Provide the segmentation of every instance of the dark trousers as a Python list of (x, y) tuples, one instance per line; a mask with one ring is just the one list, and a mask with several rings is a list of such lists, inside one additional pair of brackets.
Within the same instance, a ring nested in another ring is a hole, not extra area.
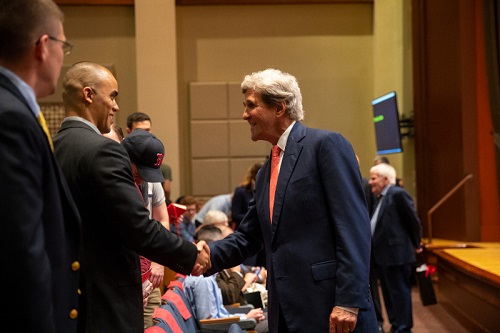
[(413, 324), (412, 315), (411, 288), (411, 276), (413, 269), (413, 264), (404, 264), (406, 265), (382, 266), (376, 266), (377, 273), (379, 277), (382, 289), (384, 302), (387, 312), (393, 333), (411, 332)]

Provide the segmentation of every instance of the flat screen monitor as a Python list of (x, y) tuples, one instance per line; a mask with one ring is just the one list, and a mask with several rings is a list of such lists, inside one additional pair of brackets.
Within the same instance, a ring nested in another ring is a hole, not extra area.
[(372, 100), (373, 113), (374, 117), (373, 118), (376, 138), (377, 154), (380, 155), (398, 153), (402, 152), (402, 149), (397, 101), (395, 92), (391, 92), (382, 96)]

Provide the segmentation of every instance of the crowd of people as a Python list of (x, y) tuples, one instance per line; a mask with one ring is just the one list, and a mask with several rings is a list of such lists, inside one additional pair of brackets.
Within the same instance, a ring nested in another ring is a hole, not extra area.
[[(268, 160), (250, 167), (244, 182), (232, 192), (215, 196), (200, 206), (194, 196), (182, 196), (178, 201), (186, 207), (185, 214), (170, 222), (166, 205), (170, 202), (171, 170), (164, 161), (164, 146), (151, 129), (152, 121), (146, 114), (138, 112), (128, 116), (126, 134), (113, 122), (120, 109), (117, 103), (118, 81), (107, 68), (88, 61), (74, 63), (63, 76), (62, 93), (65, 117), (53, 141), (36, 100), (54, 93), (64, 57), (72, 48), (64, 33), (62, 12), (52, 0), (0, 0), (0, 119), (5, 126), (0, 135), (0, 200), (4, 218), (0, 234), (3, 280), (7, 287), (2, 315), (5, 329), (48, 332), (141, 332), (152, 324), (153, 309), (161, 304), (159, 290), (164, 277), (164, 266), (187, 276), (184, 284), (201, 316), (227, 316), (224, 306), (235, 300), (244, 301), (244, 293), (255, 283), (263, 284), (266, 292), (266, 309), (258, 308), (240, 316), (256, 318), (260, 325), (258, 332), (354, 332), (377, 333), (380, 329), (374, 286), (380, 284), (392, 332), (412, 332), (410, 281), (416, 253), (421, 251), (422, 229), (411, 197), (397, 181), (395, 169), (386, 160), (374, 165), (364, 186), (354, 148), (340, 133), (305, 127), (301, 92), (295, 76), (276, 69), (267, 69), (246, 75), (241, 84), (244, 103), (243, 119), (249, 124), (251, 141), (268, 141), (272, 147)], [(209, 293), (217, 303), (200, 303), (209, 299)]]

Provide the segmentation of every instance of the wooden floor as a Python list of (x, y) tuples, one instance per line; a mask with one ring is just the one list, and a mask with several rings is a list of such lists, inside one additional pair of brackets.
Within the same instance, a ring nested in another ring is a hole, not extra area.
[[(418, 289), (415, 285), (412, 290), (413, 320), (414, 324), (412, 332), (415, 333), (470, 333), (470, 331), (463, 326), (453, 317), (450, 314), (446, 309), (445, 305), (447, 299), (443, 299), (438, 290), (437, 291), (436, 296), (439, 304), (423, 307), (418, 290)], [(383, 313), (385, 321), (384, 324), (384, 332), (390, 332), (390, 326), (384, 308)]]

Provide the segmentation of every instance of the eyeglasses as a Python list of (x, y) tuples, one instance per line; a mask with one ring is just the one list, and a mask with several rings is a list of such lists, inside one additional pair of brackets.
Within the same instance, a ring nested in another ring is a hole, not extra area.
[[(62, 47), (64, 55), (67, 55), (71, 53), (73, 46), (74, 45), (70, 43), (65, 41), (60, 40), (50, 35), (48, 35), (48, 37), (50, 40), (58, 42), (62, 44)], [(38, 45), (41, 39), (41, 36), (40, 39), (37, 40), (36, 45)]]
[(60, 40), (50, 35), (48, 35), (48, 38), (51, 40), (58, 42), (62, 44), (62, 47), (64, 55), (67, 55), (71, 53), (73, 46), (74, 45), (70, 43), (65, 41)]

